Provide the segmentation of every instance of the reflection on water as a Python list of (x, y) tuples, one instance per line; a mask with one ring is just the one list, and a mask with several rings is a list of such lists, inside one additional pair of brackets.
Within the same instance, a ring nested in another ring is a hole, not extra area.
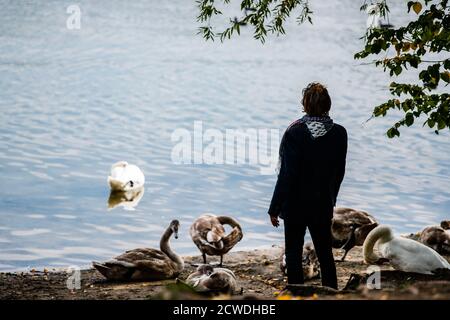
[(126, 191), (121, 191), (111, 190), (108, 200), (108, 209), (113, 209), (118, 207), (122, 207), (126, 210), (135, 210), (135, 208), (139, 203), (143, 196), (145, 191), (144, 186), (139, 189)]
[[(398, 115), (366, 122), (373, 106), (388, 98), (387, 84), (392, 80), (379, 70), (354, 60), (352, 55), (360, 49), (367, 16), (359, 11), (360, 2), (351, 0), (316, 1), (312, 3), (315, 16), (314, 25), (296, 26), (294, 20), (287, 28), (287, 37), (271, 38), (264, 46), (251, 39), (243, 27), (241, 37), (225, 43), (206, 43), (197, 34), (195, 1), (78, 1), (82, 11), (81, 30), (66, 30), (66, 4), (56, 0), (33, 2), (9, 1), (1, 3), (0, 36), (0, 176), (0, 270), (47, 266), (87, 265), (90, 261), (107, 259), (125, 250), (140, 246), (157, 247), (164, 227), (174, 218), (181, 221), (180, 238), (171, 245), (180, 253), (197, 253), (188, 232), (192, 220), (206, 212), (235, 216), (243, 226), (245, 236), (234, 250), (282, 243), (282, 231), (269, 226), (266, 213), (275, 181), (275, 175), (261, 175), (258, 167), (247, 165), (176, 165), (171, 162), (172, 132), (177, 128), (192, 130), (194, 121), (203, 121), (204, 130), (254, 128), (282, 130), (299, 115), (298, 102), (301, 88), (313, 80), (326, 82), (333, 100), (332, 117), (348, 129), (349, 137), (348, 166), (338, 205), (360, 208), (367, 211), (399, 233), (413, 232), (448, 217), (450, 209), (450, 153), (450, 140), (447, 132), (437, 136), (419, 125), (403, 130), (401, 139), (389, 140), (383, 134)], [(115, 209), (108, 212), (109, 187), (105, 181), (111, 164), (123, 158), (141, 168), (149, 181), (145, 186), (145, 197), (113, 196)], [(408, 19), (402, 2), (392, 2), (390, 21), (396, 25)]]

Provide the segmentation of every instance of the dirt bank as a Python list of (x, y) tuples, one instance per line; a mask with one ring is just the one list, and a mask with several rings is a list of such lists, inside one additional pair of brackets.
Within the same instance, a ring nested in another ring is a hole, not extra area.
[[(365, 284), (367, 276), (366, 270), (368, 266), (362, 262), (361, 248), (354, 248), (348, 255), (347, 261), (336, 263), (337, 267), (339, 287), (340, 291), (336, 292), (315, 286), (320, 284), (320, 279), (314, 279), (307, 282), (305, 286), (293, 289), (303, 299), (450, 299), (450, 276), (447, 272), (433, 276), (421, 275), (394, 271), (389, 265), (381, 265), (381, 290), (369, 290)], [(174, 295), (168, 292), (167, 285), (173, 284), (175, 280), (154, 282), (116, 283), (107, 282), (96, 270), (91, 269), (81, 271), (81, 289), (75, 290), (69, 290), (66, 285), (68, 274), (62, 271), (57, 272), (39, 271), (24, 273), (0, 273), (0, 299), (151, 299), (163, 296), (174, 297)], [(270, 299), (291, 297), (283, 295), (286, 282), (279, 268), (280, 247), (262, 250), (233, 252), (225, 257), (224, 266), (234, 271), (242, 288), (242, 294), (233, 298), (255, 298)], [(196, 268), (190, 263), (201, 263), (200, 256), (185, 257), (186, 268), (179, 278), (184, 279)], [(335, 257), (339, 259), (341, 251), (335, 250)]]

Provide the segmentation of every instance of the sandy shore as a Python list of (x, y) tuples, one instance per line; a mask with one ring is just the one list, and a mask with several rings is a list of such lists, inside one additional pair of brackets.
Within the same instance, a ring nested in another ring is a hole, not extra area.
[[(69, 290), (66, 285), (68, 275), (64, 272), (58, 272), (38, 271), (26, 273), (0, 273), (0, 299), (155, 299), (163, 297), (170, 298), (204, 298), (185, 293), (181, 293), (173, 289), (175, 280), (152, 282), (116, 283), (107, 282), (95, 269), (81, 270), (81, 289)], [(367, 273), (367, 265), (362, 262), (361, 248), (354, 248), (348, 255), (347, 261), (336, 263), (337, 267), (339, 286), (339, 291), (328, 290), (320, 286), (320, 278), (307, 281), (306, 285), (294, 288), (300, 299), (450, 299), (450, 272), (432, 276), (398, 272), (393, 270), (389, 265), (381, 265), (381, 290), (369, 290), (366, 285)], [(279, 268), (279, 259), (282, 249), (274, 248), (262, 250), (232, 252), (225, 257), (224, 266), (234, 271), (242, 288), (242, 294), (233, 296), (233, 299), (251, 298), (271, 299), (292, 297), (284, 294), (283, 290), (286, 285), (286, 281)], [(185, 256), (186, 268), (179, 278), (183, 280), (196, 268), (190, 264), (201, 263), (200, 256)], [(335, 257), (339, 258), (341, 254), (340, 250), (335, 250)]]

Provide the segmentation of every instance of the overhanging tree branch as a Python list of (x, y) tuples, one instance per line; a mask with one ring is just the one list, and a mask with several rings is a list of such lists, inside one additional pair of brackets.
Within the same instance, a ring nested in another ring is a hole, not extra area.
[[(413, 11), (417, 14), (417, 18), (406, 25), (395, 28), (370, 28), (364, 38), (364, 49), (354, 55), (354, 59), (363, 59), (373, 55), (377, 56), (384, 52), (384, 58), (377, 57), (374, 61), (361, 64), (373, 64), (378, 67), (382, 67), (384, 71), (388, 71), (391, 77), (395, 77), (411, 68), (420, 70), (417, 81), (413, 83), (402, 83), (392, 82), (389, 86), (390, 93), (395, 97), (375, 107), (371, 118), (385, 116), (392, 108), (404, 112), (403, 118), (396, 122), (387, 132), (388, 137), (400, 136), (400, 127), (412, 125), (418, 117), (425, 117), (425, 124), (437, 132), (446, 128), (450, 128), (450, 97), (448, 93), (440, 93), (441, 89), (446, 90), (450, 81), (450, 57), (443, 55), (450, 52), (450, 11), (449, 0), (423, 0), (421, 1), (409, 1), (406, 8), (408, 12)], [(285, 35), (284, 23), (297, 10), (297, 21), (301, 23), (308, 21), (312, 24), (312, 13), (307, 0), (240, 0), (240, 11), (244, 17), (240, 18), (229, 19), (230, 26), (219, 32), (215, 32), (211, 24), (212, 19), (219, 16), (223, 16), (222, 12), (216, 7), (216, 0), (198, 0), (197, 4), (200, 12), (197, 20), (205, 25), (201, 26), (199, 31), (206, 40), (213, 40), (218, 37), (222, 41), (229, 39), (235, 34), (240, 35), (241, 27), (245, 25), (252, 27), (254, 38), (264, 43), (268, 34)], [(377, 4), (381, 16), (387, 17), (389, 9), (385, 0), (380, 0)], [(222, 5), (228, 5), (230, 0), (217, 1)], [(365, 0), (361, 8), (364, 12), (368, 5)]]

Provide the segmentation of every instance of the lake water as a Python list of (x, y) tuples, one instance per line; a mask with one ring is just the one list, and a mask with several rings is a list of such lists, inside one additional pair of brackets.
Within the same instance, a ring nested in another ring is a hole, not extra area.
[[(363, 1), (313, 1), (314, 25), (297, 26), (293, 20), (288, 26), (288, 36), (270, 39), (263, 46), (247, 33), (224, 44), (206, 42), (197, 34), (195, 1), (143, 1), (77, 1), (81, 9), (81, 30), (68, 30), (66, 25), (68, 1), (2, 1), (0, 25), (0, 176), (0, 271), (73, 265), (86, 266), (93, 260), (107, 259), (125, 250), (139, 246), (158, 246), (159, 237), (170, 220), (176, 218), (181, 221), (180, 239), (171, 241), (175, 251), (187, 254), (198, 252), (190, 239), (188, 231), (193, 219), (204, 212), (235, 216), (242, 224), (245, 236), (235, 249), (245, 249), (283, 243), (282, 230), (271, 228), (266, 214), (276, 178), (276, 174), (262, 175), (257, 165), (246, 164), (236, 165), (175, 165), (170, 157), (174, 144), (170, 138), (175, 129), (185, 128), (192, 133), (195, 121), (202, 121), (204, 127), (218, 130), (255, 128), (284, 130), (289, 123), (301, 115), (298, 105), (301, 89), (312, 80), (327, 83), (333, 102), (332, 118), (347, 128), (349, 135), (347, 172), (337, 204), (367, 210), (381, 222), (392, 226), (397, 233), (414, 232), (450, 216), (450, 141), (448, 132), (438, 135), (418, 124), (402, 131), (401, 139), (390, 140), (383, 134), (398, 115), (366, 122), (373, 107), (389, 97), (387, 86), (391, 80), (382, 71), (353, 59), (353, 54), (362, 47), (366, 16), (359, 8)], [(117, 208), (108, 211), (109, 188), (106, 182), (111, 164), (119, 160), (126, 160), (139, 166), (146, 175), (145, 193), (134, 211)], [(399, 25), (412, 17), (404, 12), (404, 3), (391, 4), (391, 22)]]

